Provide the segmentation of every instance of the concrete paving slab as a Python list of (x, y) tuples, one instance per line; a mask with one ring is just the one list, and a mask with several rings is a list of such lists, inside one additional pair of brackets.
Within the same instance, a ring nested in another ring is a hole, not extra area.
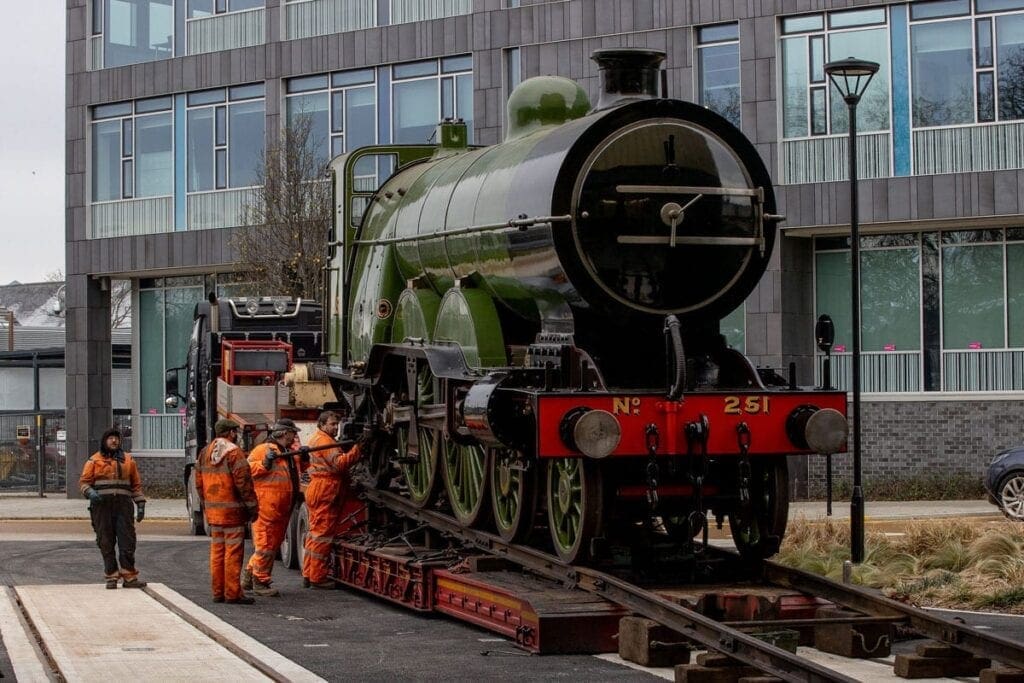
[(115, 680), (219, 681), (265, 681), (269, 679), (252, 666), (205, 635), (144, 591), (127, 589), (107, 590), (102, 584), (19, 586), (15, 588), (28, 616), (65, 680), (97, 683)]
[[(952, 500), (948, 501), (865, 501), (865, 519), (926, 519), (973, 516), (1002, 516), (997, 507), (984, 500)], [(826, 503), (822, 501), (803, 501), (790, 503), (790, 519), (800, 515), (808, 519), (821, 519), (826, 517)], [(848, 519), (850, 515), (850, 501), (834, 501), (832, 517), (836, 519)]]
[(24, 620), (12, 589), (5, 586), (0, 593), (0, 634), (16, 681), (27, 683), (40, 683), (55, 680), (43, 654), (39, 650), (28, 625)]

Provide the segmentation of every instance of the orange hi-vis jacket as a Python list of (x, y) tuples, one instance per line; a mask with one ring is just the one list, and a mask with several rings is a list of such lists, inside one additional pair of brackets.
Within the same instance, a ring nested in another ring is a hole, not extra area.
[(196, 466), (196, 487), (204, 506), (207, 522), (212, 525), (229, 527), (242, 526), (250, 519), (250, 511), (256, 509), (258, 505), (249, 464), (243, 451), (238, 445), (222, 437), (218, 437), (204, 449)]
[(129, 453), (123, 453), (123, 461), (113, 457), (104, 456), (101, 452), (96, 452), (86, 461), (79, 483), (83, 496), (87, 496), (86, 489), (93, 488), (104, 498), (111, 496), (130, 496), (136, 503), (145, 502), (145, 498), (142, 493), (141, 480), (136, 463)]
[(263, 462), (267, 452), (280, 453), (284, 452), (273, 441), (267, 441), (255, 447), (250, 453), (248, 461), (259, 505), (260, 517), (269, 520), (286, 519), (291, 515), (293, 486), (286, 458), (280, 457), (274, 459), (270, 469), (265, 468)]
[[(347, 482), (349, 468), (358, 460), (360, 452), (357, 444), (347, 452), (343, 452), (340, 447), (317, 450), (310, 453), (310, 461), (307, 471), (311, 478), (325, 477)], [(318, 428), (307, 444), (310, 449), (337, 443), (332, 436)]]

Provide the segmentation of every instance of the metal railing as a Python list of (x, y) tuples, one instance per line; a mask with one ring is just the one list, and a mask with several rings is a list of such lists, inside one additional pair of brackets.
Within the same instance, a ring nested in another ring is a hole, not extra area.
[[(780, 141), (780, 165), (782, 184), (793, 184), (842, 181), (848, 179), (848, 135), (827, 136)], [(858, 176), (863, 179), (887, 177), (891, 175), (891, 137), (888, 131), (859, 134), (857, 140)]]
[(263, 44), (265, 40), (264, 23), (265, 10), (261, 7), (248, 10), (218, 14), (186, 20), (187, 50), (188, 55), (240, 48)]
[(453, 16), (468, 14), (472, 11), (472, 0), (391, 0), (391, 23), (395, 24), (420, 21)]
[(291, 40), (374, 27), (376, 23), (376, 0), (302, 0), (294, 2), (288, 2), (285, 6), (285, 40)]
[(1024, 121), (1013, 122), (915, 130), (913, 134), (914, 148), (914, 174), (921, 175), (987, 171), (1024, 168)]
[[(890, 393), (895, 392), (918, 392), (923, 390), (921, 367), (921, 353), (917, 351), (887, 351), (883, 352), (863, 352), (861, 356), (861, 387), (864, 392)], [(848, 390), (852, 387), (852, 360), (850, 352), (832, 353), (831, 360), (831, 383), (834, 388)], [(815, 383), (821, 385), (824, 356), (817, 353), (815, 367)]]
[(94, 203), (90, 205), (90, 221), (87, 237), (91, 239), (129, 236), (169, 232), (174, 230), (174, 214), (173, 197), (167, 196)]
[(138, 450), (183, 450), (185, 429), (183, 423), (183, 416), (179, 414), (139, 414), (135, 423), (133, 435), (134, 447)]
[(943, 371), (943, 390), (948, 391), (1024, 391), (1024, 350), (970, 350), (942, 351)]
[(187, 194), (187, 222), (190, 230), (241, 226), (246, 224), (246, 212), (256, 201), (258, 188), (240, 188), (242, 189), (220, 190)]

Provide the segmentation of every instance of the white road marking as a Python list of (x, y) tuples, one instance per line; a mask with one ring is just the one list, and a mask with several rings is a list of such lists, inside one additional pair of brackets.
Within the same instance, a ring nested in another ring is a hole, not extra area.
[(991, 617), (1024, 618), (1024, 614), (1016, 614), (978, 611), (932, 607), (926, 607), (927, 611), (945, 612), (950, 613), (967, 614)]
[(478, 642), (493, 643), (495, 642), (500, 643), (504, 643), (509, 642), (506, 638), (477, 638)]
[(655, 677), (666, 680), (675, 680), (674, 667), (654, 668), (645, 667), (635, 663), (624, 660), (616, 653), (608, 653), (604, 654), (593, 655), (596, 658), (611, 663), (620, 665), (631, 669), (649, 674)]

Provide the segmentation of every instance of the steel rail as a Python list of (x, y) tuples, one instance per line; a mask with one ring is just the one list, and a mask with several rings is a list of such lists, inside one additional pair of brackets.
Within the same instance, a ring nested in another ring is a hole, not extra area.
[(505, 558), (537, 574), (553, 580), (569, 588), (577, 588), (599, 596), (653, 620), (708, 648), (787, 681), (801, 682), (856, 681), (840, 673), (804, 659), (792, 653), (677, 604), (617, 577), (594, 569), (567, 564), (555, 557), (532, 548), (506, 543), (493, 534), (462, 527), (457, 521), (441, 513), (417, 508), (402, 496), (376, 489), (367, 489), (362, 492), (365, 498), (407, 518), (420, 522), (488, 553)]
[(769, 583), (810, 593), (851, 609), (880, 616), (902, 617), (911, 628), (925, 636), (984, 658), (988, 658), (1016, 668), (1024, 668), (1024, 643), (1016, 642), (1000, 636), (983, 632), (977, 629), (931, 613), (923, 609), (888, 598), (861, 587), (833, 582), (823, 577), (766, 560), (763, 562), (761, 576)]

